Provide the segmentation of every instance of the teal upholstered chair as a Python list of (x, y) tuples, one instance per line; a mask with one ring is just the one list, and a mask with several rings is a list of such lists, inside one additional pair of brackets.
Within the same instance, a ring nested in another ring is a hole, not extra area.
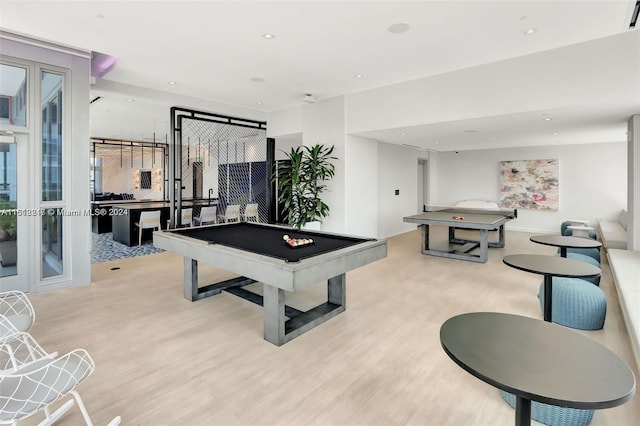
[[(567, 253), (567, 258), (587, 263), (591, 265), (595, 266), (599, 268), (601, 267), (600, 262), (587, 255), (576, 253)], [(601, 275), (593, 277), (588, 277), (580, 278), (583, 280), (590, 282), (594, 285), (599, 286)], [(560, 257), (560, 254), (555, 255)]]
[[(552, 288), (552, 322), (568, 327), (583, 330), (598, 330), (603, 328), (605, 322), (607, 303), (605, 294), (600, 288), (582, 279), (574, 278), (554, 277)], [(544, 311), (544, 281), (540, 286), (538, 294), (541, 310)]]
[[(561, 225), (561, 235), (566, 236), (573, 236), (573, 231), (568, 227), (576, 225), (575, 224), (575, 223), (571, 221), (563, 221)], [(589, 238), (596, 239), (596, 231), (594, 230), (589, 230), (588, 235), (589, 233)]]
[[(589, 410), (570, 408), (551, 405), (533, 401), (531, 405), (531, 418), (536, 421), (551, 426), (584, 426), (589, 425), (593, 418), (594, 410)], [(501, 397), (512, 407), (515, 408), (515, 395), (500, 390)]]
[[(599, 249), (595, 248), (566, 248), (567, 254), (571, 253), (585, 255), (590, 257), (600, 263), (601, 259), (601, 254)], [(558, 252), (559, 255), (561, 250), (559, 247)]]

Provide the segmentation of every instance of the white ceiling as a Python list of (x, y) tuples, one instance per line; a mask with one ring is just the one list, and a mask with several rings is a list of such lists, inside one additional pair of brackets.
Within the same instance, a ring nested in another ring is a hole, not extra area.
[[(104, 96), (92, 106), (92, 136), (137, 139), (163, 138), (168, 130), (168, 106), (178, 103), (185, 106), (226, 104), (244, 118), (266, 119), (268, 112), (299, 106), (305, 92), (323, 99), (526, 55), (627, 32), (636, 0), (576, 1), (124, 1), (55, 1), (1, 0), (0, 5), (0, 26), (4, 29), (117, 57), (117, 64), (93, 87), (92, 96)], [(531, 126), (527, 114), (539, 116), (539, 111), (506, 113), (498, 116), (412, 126), (410, 139), (399, 137), (398, 129), (384, 129), (360, 134), (387, 142), (420, 146), (424, 149), (447, 150), (509, 146), (517, 132), (519, 145), (624, 141), (626, 127), (621, 117), (640, 112), (640, 98), (630, 111), (627, 97), (617, 111), (578, 104), (573, 111), (562, 110), (568, 118), (551, 132)], [(389, 25), (406, 22), (411, 29), (398, 35), (387, 31)], [(631, 79), (637, 78), (638, 69), (629, 71)], [(268, 32), (276, 36), (270, 40), (261, 37)], [(529, 28), (538, 30), (532, 35), (523, 34)]]

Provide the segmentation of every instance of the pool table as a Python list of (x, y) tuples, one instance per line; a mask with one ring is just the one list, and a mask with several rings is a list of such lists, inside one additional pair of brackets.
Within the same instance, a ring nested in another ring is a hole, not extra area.
[[(184, 296), (187, 300), (194, 301), (226, 291), (263, 306), (264, 316), (264, 339), (279, 346), (337, 315), (346, 309), (346, 272), (387, 257), (387, 241), (322, 232), (299, 230), (277, 225), (241, 222), (159, 231), (154, 232), (154, 246), (184, 255)], [(300, 311), (285, 304), (285, 291), (294, 292), (320, 282), (327, 280), (327, 302), (305, 312)], [(240, 277), (199, 287), (197, 265), (199, 261), (239, 274)], [(299, 239), (313, 239), (313, 243), (292, 248), (283, 239), (284, 234)], [(263, 296), (247, 291), (241, 287), (260, 281), (264, 285)]]

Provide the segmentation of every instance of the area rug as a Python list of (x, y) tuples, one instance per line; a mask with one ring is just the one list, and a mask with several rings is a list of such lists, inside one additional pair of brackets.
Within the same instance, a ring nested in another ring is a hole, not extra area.
[(143, 245), (138, 245), (129, 247), (113, 240), (112, 233), (104, 233), (100, 234), (92, 233), (92, 246), (91, 259), (92, 263), (105, 262), (124, 258), (128, 258), (163, 252), (165, 250), (153, 246), (152, 241), (143, 241)]

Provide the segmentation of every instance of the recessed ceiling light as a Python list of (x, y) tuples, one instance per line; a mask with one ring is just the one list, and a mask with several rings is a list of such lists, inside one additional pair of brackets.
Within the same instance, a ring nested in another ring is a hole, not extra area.
[(403, 33), (409, 30), (410, 26), (406, 23), (397, 23), (390, 25), (387, 29), (387, 31), (394, 34), (398, 34)]
[(178, 84), (174, 81), (169, 81), (168, 84), (171, 85), (175, 85)]
[(258, 105), (262, 105), (264, 103), (260, 101), (257, 102)]
[(262, 36), (262, 37), (266, 39), (271, 39), (275, 37), (273, 34), (267, 33)]
[(363, 74), (355, 74), (354, 77), (357, 78), (362, 78), (363, 76)]
[(527, 29), (526, 29), (522, 32), (526, 35), (531, 35), (537, 32), (537, 29), (535, 28), (529, 28)]
[(559, 134), (556, 132), (554, 132), (553, 135), (556, 136)]
[(399, 134), (402, 136), (406, 136), (408, 134), (404, 132), (403, 132)]
[(132, 99), (127, 99), (127, 102), (134, 102), (134, 100)]
[(260, 83), (265, 81), (264, 78), (260, 77), (254, 77), (250, 78), (250, 81), (258, 83)]
[(550, 117), (546, 117), (541, 120), (545, 121), (550, 121), (553, 119)]

